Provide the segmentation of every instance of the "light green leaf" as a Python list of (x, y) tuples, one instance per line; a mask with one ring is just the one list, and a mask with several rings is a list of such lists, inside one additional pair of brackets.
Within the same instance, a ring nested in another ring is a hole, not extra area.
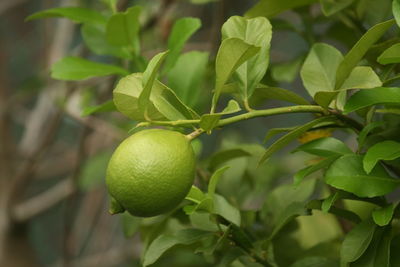
[(95, 113), (106, 112), (115, 111), (116, 109), (116, 108), (113, 101), (111, 100), (110, 100), (96, 106), (91, 106), (85, 107), (82, 113), (82, 116), (87, 116)]
[(277, 87), (270, 87), (266, 85), (259, 84), (256, 89), (252, 97), (254, 100), (258, 99), (277, 100), (284, 101), (296, 104), (303, 105), (309, 105), (310, 103), (302, 97), (299, 95), (289, 90)]
[(337, 49), (332, 46), (322, 43), (318, 43), (313, 45), (301, 69), (300, 73), (304, 86), (313, 98), (317, 92), (322, 91), (335, 91), (335, 82), (336, 72), (338, 67), (342, 61), (343, 57), (341, 53)]
[(352, 4), (355, 0), (320, 0), (321, 6), (322, 6), (322, 10), (325, 16), (330, 16), (342, 10)]
[(234, 77), (237, 81), (241, 92), (242, 99), (246, 100), (253, 94), (254, 90), (265, 74), (269, 64), (269, 55), (270, 43), (272, 35), (272, 28), (270, 22), (264, 17), (259, 17), (251, 19), (247, 19), (239, 16), (231, 16), (223, 25), (221, 31), (223, 40), (229, 38), (238, 38), (249, 44), (260, 48), (259, 52), (237, 68)]
[(291, 83), (294, 81), (298, 74), (303, 62), (304, 58), (305, 57), (300, 57), (292, 61), (281, 63), (276, 64), (271, 67), (271, 75), (273, 79), (279, 82), (282, 82)]
[(194, 107), (198, 102), (200, 98), (201, 86), (206, 69), (208, 61), (208, 56), (209, 56), (207, 52), (192, 51), (181, 55), (176, 62), (173, 68), (169, 71), (167, 75), (168, 81), (169, 86), (173, 89), (181, 100), (190, 107)]
[(109, 44), (120, 46), (128, 46), (135, 51), (136, 54), (139, 54), (139, 44), (138, 35), (140, 27), (139, 18), (141, 11), (141, 6), (134, 6), (129, 8), (123, 13), (117, 13), (111, 16), (107, 24), (106, 31), (106, 37)]
[(371, 219), (367, 219), (354, 227), (346, 236), (342, 244), (341, 251), (341, 258), (346, 262), (353, 262), (360, 258), (367, 249), (373, 238), (376, 227), (374, 223)]
[(149, 104), (150, 100), (151, 91), (153, 87), (154, 82), (156, 79), (158, 72), (158, 71), (161, 66), (161, 65), (168, 53), (168, 51), (167, 51), (156, 54), (150, 61), (146, 69), (143, 74), (142, 79), (142, 83), (143, 89), (139, 96), (138, 102), (140, 111), (144, 113), (146, 119), (147, 108)]
[(215, 90), (212, 101), (212, 111), (214, 111), (220, 95), (221, 90), (224, 85), (239, 66), (255, 55), (259, 52), (260, 48), (249, 44), (240, 39), (236, 38), (228, 38), (223, 40), (218, 51), (216, 59), (216, 79)]
[(397, 188), (400, 184), (400, 180), (390, 177), (382, 166), (378, 165), (368, 175), (364, 170), (362, 164), (362, 156), (353, 154), (348, 155), (344, 155), (333, 163), (329, 168), (325, 174), (325, 179), (326, 183), (334, 187), (354, 194), (360, 197), (373, 197), (385, 195)]
[(354, 111), (370, 106), (380, 104), (400, 104), (400, 88), (396, 87), (379, 87), (373, 89), (365, 90), (361, 90), (350, 97), (346, 104), (344, 108), (344, 113), (347, 114)]
[(207, 197), (206, 196), (198, 187), (197, 187), (193, 185), (192, 186), (188, 194), (185, 198), (185, 199), (193, 202), (197, 204), (198, 204)]
[(59, 8), (54, 8), (41, 11), (33, 14), (27, 17), (25, 21), (29, 21), (37, 19), (45, 18), (58, 17), (62, 17), (67, 18), (75, 22), (79, 23), (83, 23), (102, 24), (106, 23), (106, 19), (103, 15), (96, 11), (92, 9), (83, 8), (79, 7), (61, 7)]
[(330, 117), (323, 117), (314, 120), (303, 125), (299, 126), (295, 128), (291, 131), (277, 140), (277, 141), (267, 148), (259, 162), (259, 164), (260, 164), (267, 160), (272, 154), (288, 144), (295, 139), (308, 130), (317, 125), (323, 122), (335, 121), (334, 120), (334, 118)]
[(385, 32), (394, 24), (394, 20), (388, 20), (390, 21), (383, 22), (376, 25), (369, 29), (345, 56), (343, 60), (340, 64), (337, 70), (336, 75), (336, 84), (335, 88), (337, 89), (341, 88), (344, 82), (350, 74), (354, 68), (364, 56), (371, 46), (382, 37)]
[(214, 194), (214, 213), (219, 215), (221, 216), (230, 222), (238, 226), (242, 225), (241, 224), (241, 216), (239, 210), (233, 206), (223, 197), (217, 194)]
[[(155, 80), (150, 96), (150, 102), (148, 106), (148, 116), (153, 120), (167, 119), (170, 120), (176, 120), (197, 119), (198, 115), (193, 111), (182, 103), (172, 90), (157, 80)], [(134, 120), (143, 121), (144, 119), (143, 113), (139, 111), (138, 100), (139, 96), (143, 89), (142, 82), (142, 73), (135, 73), (125, 77), (119, 81), (113, 92), (113, 100), (116, 107), (121, 113)]]
[(313, 173), (321, 169), (329, 167), (333, 162), (339, 158), (339, 155), (334, 155), (322, 160), (315, 164), (307, 167), (297, 172), (294, 177), (294, 185), (296, 186), (300, 184), (304, 178)]
[(329, 212), (329, 211), (333, 205), (334, 205), (337, 200), (341, 198), (341, 192), (344, 192), (342, 191), (337, 191), (329, 196), (328, 198), (324, 199), (321, 206), (321, 210), (324, 212)]
[(377, 59), (378, 62), (383, 65), (395, 63), (400, 63), (400, 43), (397, 43), (385, 50)]
[(82, 58), (76, 57), (66, 57), (52, 65), (51, 72), (51, 77), (55, 79), (62, 80), (81, 80), (97, 76), (106, 76), (115, 74), (124, 76), (128, 74), (126, 70), (118, 66), (95, 62), (87, 60)]
[(207, 132), (210, 133), (211, 130), (216, 127), (221, 117), (224, 115), (235, 113), (241, 110), (241, 109), (238, 103), (234, 100), (230, 100), (227, 105), (222, 112), (209, 114), (205, 114), (201, 116), (201, 119), (199, 124), (202, 129)]
[(400, 0), (393, 0), (392, 5), (392, 11), (395, 19), (398, 26), (399, 28), (400, 26)]
[(372, 214), (373, 219), (376, 224), (380, 226), (384, 226), (389, 224), (392, 219), (394, 212), (395, 206), (392, 204), (390, 204), (386, 206), (373, 211)]
[(147, 266), (155, 262), (169, 249), (179, 244), (183, 245), (187, 245), (195, 243), (200, 241), (204, 238), (213, 235), (213, 234), (207, 231), (200, 230), (196, 229), (184, 229), (179, 231), (172, 235), (167, 234), (163, 234), (156, 238), (150, 245), (146, 251), (144, 255), (143, 262), (143, 266)]
[(310, 4), (319, 1), (317, 0), (260, 0), (259, 2), (246, 12), (245, 16), (247, 17), (251, 17), (264, 16), (268, 18), (272, 17), (286, 10), (292, 9)]
[(353, 153), (346, 144), (339, 140), (335, 138), (331, 137), (325, 137), (323, 138), (319, 138), (303, 144), (296, 148), (293, 152), (301, 151), (309, 153), (315, 155), (325, 157), (335, 156), (340, 155), (351, 154)]
[(220, 151), (212, 155), (208, 160), (209, 164), (208, 165), (209, 170), (213, 171), (214, 170), (219, 166), (220, 166), (224, 163), (232, 159), (242, 157), (246, 157), (251, 156), (251, 152), (250, 152), (244, 148), (240, 147), (236, 147), (238, 148), (233, 148)]
[(112, 55), (121, 58), (125, 58), (129, 59), (132, 58), (132, 55), (126, 48), (109, 44), (106, 38), (105, 26), (97, 24), (84, 23), (81, 29), (81, 34), (84, 41), (88, 48), (94, 53), (100, 55)]
[(363, 159), (363, 164), (364, 170), (368, 173), (372, 172), (371, 171), (375, 166), (378, 162), (380, 160), (393, 160), (400, 157), (400, 143), (398, 142), (388, 140), (376, 144), (369, 148)]
[[(175, 64), (184, 45), (189, 39), (201, 26), (201, 21), (197, 18), (188, 17), (184, 17), (177, 20), (174, 24), (168, 39), (168, 49), (170, 52), (167, 58), (165, 63), (164, 72), (167, 73)], [(189, 64), (196, 64), (193, 62)]]
[(106, 151), (93, 156), (89, 158), (83, 163), (78, 180), (78, 185), (80, 189), (84, 191), (88, 191), (96, 186), (104, 183), (107, 164), (112, 154), (110, 151)]
[(213, 199), (218, 182), (222, 175), (226, 170), (230, 168), (229, 166), (224, 166), (215, 171), (211, 177), (208, 186), (208, 196), (212, 198)]
[(125, 237), (132, 237), (139, 229), (139, 228), (141, 222), (141, 218), (130, 215), (128, 212), (124, 212), (121, 217), (122, 224)]

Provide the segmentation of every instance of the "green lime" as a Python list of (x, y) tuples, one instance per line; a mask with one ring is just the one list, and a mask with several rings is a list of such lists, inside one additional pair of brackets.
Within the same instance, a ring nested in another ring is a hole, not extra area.
[(194, 179), (196, 158), (189, 140), (183, 134), (173, 131), (160, 129), (142, 130), (141, 131), (125, 139), (117, 148), (111, 158), (107, 170), (106, 183), (110, 194), (116, 202), (130, 213), (135, 216), (147, 217), (154, 216), (167, 212), (173, 209), (182, 201), (189, 191)]

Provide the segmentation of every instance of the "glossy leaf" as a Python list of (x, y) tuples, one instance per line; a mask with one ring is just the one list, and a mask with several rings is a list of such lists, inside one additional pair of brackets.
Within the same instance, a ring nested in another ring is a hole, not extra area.
[(383, 22), (376, 25), (369, 29), (345, 56), (343, 60), (340, 64), (337, 70), (336, 75), (336, 84), (335, 88), (337, 89), (341, 88), (344, 82), (350, 74), (355, 66), (356, 67), (359, 62), (364, 56), (370, 47), (383, 36), (384, 33), (394, 24), (394, 20), (388, 20), (390, 21)]
[(247, 19), (239, 16), (231, 16), (223, 25), (221, 31), (223, 40), (229, 38), (238, 38), (249, 44), (260, 48), (259, 52), (241, 65), (236, 69), (234, 77), (237, 81), (241, 92), (242, 99), (247, 100), (253, 93), (256, 87), (265, 74), (269, 64), (269, 55), (270, 43), (272, 35), (272, 28), (270, 23), (265, 17), (259, 17), (251, 19)]
[[(170, 52), (166, 60), (165, 65), (164, 72), (167, 73), (175, 64), (184, 45), (189, 39), (201, 26), (201, 22), (198, 18), (187, 17), (181, 18), (176, 21), (173, 26), (170, 34), (168, 40), (168, 49)], [(195, 62), (190, 63), (195, 65)]]
[(196, 51), (192, 51), (181, 55), (176, 62), (173, 68), (167, 74), (169, 86), (173, 89), (181, 100), (190, 107), (194, 107), (198, 102), (200, 97), (202, 80), (204, 76), (206, 69), (208, 61), (208, 53)]
[(396, 87), (380, 87), (372, 89), (366, 90), (362, 90), (356, 93), (350, 97), (346, 104), (344, 108), (344, 113), (347, 114), (354, 111), (367, 107), (374, 105), (381, 104), (400, 104), (400, 88)]
[(168, 51), (164, 52), (159, 53), (152, 58), (148, 64), (148, 65), (142, 76), (142, 83), (143, 89), (140, 94), (138, 100), (139, 110), (145, 114), (145, 118), (147, 115), (147, 108), (149, 104), (150, 100), (151, 91), (161, 65), (166, 57), (168, 53)]
[(301, 105), (309, 105), (310, 103), (302, 97), (299, 95), (289, 90), (277, 87), (268, 87), (270, 86), (259, 84), (261, 85), (258, 85), (253, 95), (253, 98), (257, 99), (278, 100), (284, 101)]
[(66, 57), (52, 65), (51, 72), (51, 77), (55, 79), (62, 80), (82, 80), (93, 77), (98, 76), (106, 76), (115, 74), (124, 76), (128, 74), (126, 70), (118, 66), (95, 62), (87, 60), (82, 58), (76, 57)]
[(216, 59), (216, 78), (215, 91), (213, 96), (212, 105), (212, 110), (214, 110), (218, 101), (222, 88), (228, 80), (238, 67), (255, 55), (259, 52), (260, 48), (247, 43), (240, 39), (236, 38), (228, 38), (223, 40), (219, 48)]
[(323, 137), (325, 138), (320, 138), (306, 143), (301, 145), (294, 150), (294, 152), (301, 151), (309, 153), (315, 155), (325, 157), (333, 156), (338, 155), (352, 154), (353, 153), (346, 144), (345, 144), (341, 141), (335, 138), (331, 137)]
[(85, 23), (102, 24), (106, 23), (106, 19), (103, 15), (98, 12), (94, 10), (80, 7), (61, 7), (59, 8), (54, 8), (41, 11), (33, 14), (26, 18), (26, 22), (27, 21), (44, 18), (60, 17), (67, 18), (75, 22), (80, 23)]
[(360, 197), (372, 197), (385, 195), (397, 188), (400, 184), (400, 180), (396, 179), (390, 177), (382, 166), (378, 165), (368, 175), (364, 170), (362, 164), (362, 156), (353, 154), (348, 155), (344, 155), (333, 163), (329, 168), (325, 174), (325, 179), (326, 183), (334, 187), (354, 194)]
[(314, 120), (303, 125), (299, 126), (295, 128), (291, 131), (277, 140), (277, 141), (267, 148), (267, 149), (260, 160), (259, 163), (260, 164), (267, 160), (272, 154), (288, 144), (295, 139), (308, 130), (317, 125), (323, 122), (333, 121), (333, 117), (323, 117)]
[(251, 17), (264, 16), (268, 18), (272, 17), (286, 10), (295, 8), (311, 4), (318, 1), (319, 0), (260, 0), (259, 2), (246, 12), (246, 17)]
[(354, 227), (346, 236), (342, 244), (341, 251), (341, 257), (344, 261), (349, 262), (353, 262), (360, 258), (367, 249), (373, 238), (376, 227), (374, 223), (371, 219), (367, 219)]
[(390, 204), (386, 206), (373, 211), (372, 214), (373, 219), (376, 224), (380, 226), (384, 226), (389, 224), (392, 219), (394, 212), (395, 206), (392, 204)]
[(150, 245), (146, 251), (144, 255), (143, 262), (143, 266), (147, 266), (155, 262), (169, 249), (177, 245), (187, 245), (195, 243), (200, 241), (204, 238), (213, 234), (211, 232), (195, 229), (183, 229), (172, 235), (168, 234), (163, 234), (156, 238)]
[(397, 43), (385, 50), (377, 59), (378, 62), (383, 65), (395, 63), (400, 63), (400, 44), (398, 43)]
[(363, 164), (364, 170), (368, 173), (372, 172), (371, 171), (375, 166), (378, 162), (380, 160), (393, 160), (400, 157), (400, 144), (399, 142), (391, 141), (387, 140), (376, 144), (369, 148), (363, 159)]
[(303, 169), (297, 172), (294, 177), (294, 185), (298, 185), (304, 178), (313, 173), (321, 169), (329, 167), (335, 160), (339, 158), (339, 156), (338, 155), (334, 155), (324, 159), (320, 160), (318, 163), (314, 164)]
[(115, 111), (116, 109), (114, 102), (111, 100), (110, 100), (96, 106), (93, 106), (85, 107), (82, 113), (82, 116), (87, 116), (95, 113), (106, 112)]
[(320, 0), (322, 10), (325, 16), (330, 16), (344, 9), (352, 4), (355, 0)]
[[(154, 120), (164, 119), (173, 120), (181, 120), (198, 118), (198, 115), (187, 107), (180, 101), (172, 90), (157, 80), (156, 79), (151, 90), (150, 101), (147, 111), (150, 118)], [(143, 89), (142, 82), (142, 73), (135, 73), (125, 77), (119, 81), (113, 92), (113, 100), (115, 105), (120, 112), (126, 116), (135, 120), (142, 121), (144, 120), (143, 114), (139, 109), (138, 98)]]
[(322, 43), (318, 43), (313, 45), (301, 69), (300, 73), (304, 86), (310, 95), (314, 97), (317, 92), (322, 91), (335, 91), (335, 77), (337, 69), (343, 59), (342, 53), (335, 48), (327, 44)]

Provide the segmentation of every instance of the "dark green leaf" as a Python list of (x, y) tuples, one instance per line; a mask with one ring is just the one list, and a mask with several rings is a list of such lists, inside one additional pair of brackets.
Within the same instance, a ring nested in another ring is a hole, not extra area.
[(367, 137), (369, 133), (375, 129), (384, 125), (385, 125), (385, 122), (381, 121), (375, 121), (377, 122), (373, 122), (364, 127), (360, 133), (359, 134), (357, 139), (358, 139), (359, 146), (360, 148), (363, 147)]
[(247, 43), (240, 39), (236, 38), (228, 38), (223, 40), (219, 48), (216, 59), (216, 78), (215, 91), (213, 96), (212, 105), (212, 110), (214, 111), (220, 95), (222, 88), (237, 68), (252, 57), (256, 55), (260, 51), (260, 47), (257, 47)]
[(269, 55), (270, 43), (272, 35), (272, 28), (270, 23), (265, 17), (259, 17), (251, 19), (247, 19), (239, 16), (232, 16), (223, 24), (221, 31), (223, 40), (229, 38), (238, 38), (249, 44), (260, 48), (259, 52), (237, 68), (234, 77), (237, 81), (241, 92), (242, 99), (246, 100), (253, 94), (254, 90), (265, 74), (269, 64)]
[(337, 200), (342, 198), (346, 192), (341, 191), (337, 191), (329, 196), (328, 198), (324, 199), (321, 206), (321, 210), (324, 212), (329, 212), (329, 211), (333, 205), (334, 205)]
[(339, 155), (334, 155), (322, 160), (321, 160), (317, 163), (313, 165), (307, 167), (297, 172), (294, 177), (294, 185), (298, 185), (304, 178), (313, 173), (321, 169), (329, 167), (337, 158), (338, 160)]
[(330, 117), (323, 117), (314, 120), (303, 125), (299, 126), (295, 128), (291, 131), (277, 140), (277, 141), (267, 148), (267, 149), (262, 157), (259, 162), (259, 164), (263, 163), (266, 160), (275, 152), (282, 148), (298, 137), (305, 132), (315, 126), (323, 122), (332, 121), (334, 121), (334, 118)]
[(374, 105), (381, 104), (400, 104), (400, 88), (396, 87), (380, 87), (376, 88), (367, 90), (361, 90), (350, 97), (346, 104), (344, 108), (344, 113), (347, 114), (354, 111), (367, 107)]
[(399, 251), (400, 251), (400, 234), (397, 234), (397, 235), (393, 237), (391, 244), (391, 251), (395, 252), (393, 253), (391, 253), (390, 262), (392, 267), (396, 266), (400, 266), (400, 253), (395, 253)]
[(360, 197), (372, 197), (384, 195), (394, 190), (400, 184), (400, 180), (394, 179), (390, 177), (382, 166), (378, 165), (368, 175), (364, 170), (362, 164), (362, 156), (349, 154), (351, 155), (345, 155), (337, 160), (330, 166), (325, 175), (325, 179), (326, 183), (336, 188), (350, 192)]
[(181, 55), (176, 62), (174, 66), (168, 73), (168, 82), (169, 86), (173, 89), (182, 101), (189, 106), (193, 107), (196, 105), (200, 98), (202, 80), (204, 76), (206, 69), (208, 61), (208, 53), (196, 51), (192, 51)]
[(393, 0), (392, 5), (392, 11), (395, 19), (398, 26), (399, 28), (400, 26), (400, 0)]
[(399, 142), (391, 141), (387, 140), (376, 144), (369, 148), (365, 156), (364, 155), (363, 164), (364, 170), (368, 173), (372, 172), (371, 171), (375, 166), (378, 162), (380, 160), (393, 160), (400, 157), (400, 144)]
[(158, 260), (160, 256), (169, 249), (176, 245), (180, 244), (185, 245), (194, 244), (192, 243), (198, 242), (204, 238), (213, 234), (209, 232), (196, 229), (183, 229), (172, 235), (167, 234), (163, 234), (156, 238), (150, 245), (144, 255), (143, 262), (143, 266), (147, 266), (153, 263)]
[(334, 260), (323, 257), (318, 256), (314, 256), (312, 257), (306, 257), (299, 260), (294, 263), (295, 264), (290, 265), (290, 267), (337, 267), (338, 265), (336, 261)]
[(394, 20), (388, 20), (390, 21), (383, 22), (376, 25), (369, 29), (353, 47), (345, 56), (343, 60), (340, 64), (337, 70), (336, 75), (336, 84), (335, 88), (337, 89), (341, 88), (344, 82), (350, 74), (354, 68), (364, 56), (370, 47), (383, 36), (384, 33), (394, 24)]
[(307, 5), (319, 1), (317, 0), (260, 0), (259, 2), (246, 12), (246, 17), (251, 17), (264, 16), (268, 18), (272, 17), (286, 10), (287, 10)]
[(59, 8), (54, 8), (41, 11), (33, 14), (26, 18), (26, 21), (43, 18), (60, 17), (67, 18), (78, 23), (83, 23), (102, 24), (106, 23), (106, 18), (95, 10), (85, 8), (77, 7), (61, 7)]
[(145, 114), (145, 118), (147, 118), (147, 109), (150, 102), (150, 97), (154, 82), (155, 82), (158, 72), (158, 71), (161, 66), (161, 65), (168, 53), (168, 51), (164, 52), (159, 53), (152, 58), (148, 64), (148, 65), (142, 77), (142, 83), (143, 89), (140, 94), (138, 100), (139, 110)]
[(400, 44), (398, 43), (394, 45), (385, 50), (378, 58), (377, 61), (381, 64), (386, 65), (384, 64), (400, 63)]
[(341, 141), (335, 138), (331, 137), (325, 137), (323, 138), (319, 138), (306, 143), (301, 145), (294, 150), (294, 152), (301, 151), (309, 153), (315, 155), (325, 157), (333, 156), (338, 155), (352, 154), (353, 153), (346, 144), (345, 144)]
[(329, 16), (330, 16), (338, 12), (352, 4), (355, 0), (320, 0), (320, 1), (324, 15)]
[(346, 236), (342, 244), (341, 251), (341, 257), (344, 261), (349, 262), (353, 262), (360, 258), (367, 249), (373, 238), (376, 227), (374, 223), (371, 219), (367, 219), (354, 227)]
[(286, 89), (275, 87), (271, 87), (264, 85), (260, 84), (256, 89), (253, 95), (253, 98), (267, 99), (278, 100), (284, 101), (301, 105), (309, 105), (310, 103), (302, 97), (295, 93)]
[(52, 65), (51, 72), (52, 78), (60, 80), (81, 80), (97, 76), (104, 76), (117, 74), (120, 75), (126, 75), (129, 73), (124, 69), (117, 66), (90, 61), (82, 58), (74, 57), (66, 57)]
[[(170, 52), (166, 60), (165, 65), (164, 72), (167, 73), (175, 64), (184, 45), (189, 39), (201, 26), (201, 22), (198, 18), (184, 17), (186, 18), (181, 18), (176, 21), (173, 26), (170, 34), (168, 40), (168, 49)], [(196, 64), (193, 62), (189, 64)]]
[(392, 219), (394, 212), (395, 206), (392, 204), (390, 204), (386, 206), (373, 211), (372, 215), (375, 223), (380, 226), (384, 226), (389, 224)]
[(82, 116), (87, 116), (95, 113), (106, 112), (115, 111), (116, 109), (116, 108), (113, 101), (111, 100), (108, 101), (96, 106), (91, 106), (85, 107), (82, 113)]

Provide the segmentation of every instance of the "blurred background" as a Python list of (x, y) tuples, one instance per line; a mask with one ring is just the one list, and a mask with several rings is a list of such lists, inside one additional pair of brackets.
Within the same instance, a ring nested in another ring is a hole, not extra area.
[[(74, 55), (109, 63), (111, 58), (94, 54), (85, 45), (80, 34), (80, 25), (65, 19), (52, 18), (25, 22), (26, 17), (41, 10), (63, 6), (83, 6), (106, 12), (106, 1), (80, 0), (1, 0), (0, 5), (0, 226), (0, 266), (138, 266), (141, 248), (137, 232), (138, 222), (130, 216), (111, 216), (108, 212), (108, 199), (104, 182), (107, 163), (113, 150), (135, 124), (116, 112), (91, 116), (82, 116), (83, 106), (98, 104), (110, 99), (117, 77), (96, 78), (77, 82), (58, 81), (49, 77), (51, 64), (68, 55)], [(211, 1), (204, 0), (180, 1), (169, 0), (139, 1), (119, 0), (118, 11), (134, 5), (143, 5), (141, 37), (142, 55), (148, 59), (165, 48), (169, 33), (176, 18), (191, 16), (201, 18), (202, 27), (185, 46), (185, 51), (194, 50), (209, 51), (211, 60), (219, 47), (221, 25), (230, 16), (244, 14), (256, 1), (229, 0)], [(290, 12), (281, 13), (272, 23), (276, 30), (272, 39), (271, 61), (273, 65), (265, 78), (270, 85), (279, 84), (300, 94), (305, 94), (298, 76), (298, 70), (313, 40), (285, 28), (288, 24), (295, 25), (300, 31), (305, 27), (300, 13)], [(273, 127), (287, 127), (299, 124), (307, 119), (307, 114), (287, 117), (257, 119), (230, 126), (209, 136), (201, 136), (197, 151), (201, 160), (221, 148), (240, 143), (261, 143), (267, 130)], [(283, 159), (278, 157), (263, 171), (272, 175), (262, 181), (267, 189), (273, 187), (272, 178), (289, 179), (294, 171), (302, 167), (305, 160), (292, 155)], [(325, 40), (344, 50), (360, 36), (344, 28), (339, 35), (335, 33), (334, 20), (327, 23), (321, 18), (321, 25), (314, 28), (316, 33), (332, 32), (331, 37)], [(212, 266), (189, 250), (181, 249), (162, 259), (157, 266)], [(197, 108), (200, 113), (208, 110), (213, 78), (212, 74), (212, 59), (201, 86), (203, 93)], [(303, 12), (315, 13), (315, 18), (320, 17), (319, 7), (312, 7)], [(277, 104), (270, 101), (269, 108)], [(239, 160), (235, 164), (248, 164)], [(227, 175), (235, 175), (234, 170)]]

